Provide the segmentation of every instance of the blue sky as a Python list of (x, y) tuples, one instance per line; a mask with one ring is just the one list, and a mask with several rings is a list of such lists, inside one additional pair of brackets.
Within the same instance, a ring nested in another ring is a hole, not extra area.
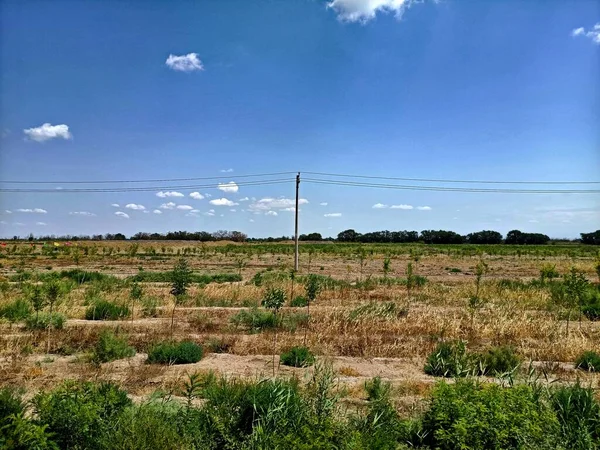
[[(292, 235), (294, 183), (245, 187), (236, 175), (304, 171), (395, 177), (471, 180), (600, 181), (600, 4), (596, 1), (487, 1), (333, 0), (164, 2), (160, 1), (5, 1), (0, 2), (0, 128), (0, 180), (57, 181), (49, 185), (1, 185), (5, 188), (105, 187), (114, 185), (64, 185), (58, 181), (125, 180), (220, 177), (200, 184), (237, 182), (240, 186), (194, 189), (167, 189), (183, 196), (158, 196), (157, 192), (83, 193), (0, 193), (0, 236), (35, 234), (85, 234), (115, 232), (238, 229), (253, 236)], [(557, 237), (574, 237), (600, 227), (600, 196), (592, 194), (515, 194), (414, 191), (313, 184), (301, 183), (301, 232), (317, 231), (329, 236), (351, 227), (363, 232), (382, 229), (450, 229), (463, 233), (484, 229), (538, 231)], [(536, 188), (598, 189), (598, 185), (568, 186), (543, 185)], [(145, 184), (162, 188), (193, 182)]]

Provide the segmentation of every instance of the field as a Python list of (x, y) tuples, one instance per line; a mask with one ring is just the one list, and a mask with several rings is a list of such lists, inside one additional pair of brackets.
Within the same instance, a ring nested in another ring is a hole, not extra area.
[[(594, 294), (598, 313), (598, 247), (577, 245), (521, 246), (490, 246), (363, 245), (331, 243), (301, 244), (300, 271), (293, 274), (293, 243), (249, 244), (142, 241), (138, 242), (80, 242), (61, 246), (9, 242), (1, 249), (0, 350), (0, 386), (25, 388), (25, 399), (42, 390), (56, 389), (66, 380), (117, 382), (137, 404), (159, 393), (185, 399), (179, 390), (191, 374), (254, 381), (275, 376), (279, 379), (297, 378), (301, 385), (310, 380), (315, 368), (330, 370), (346, 414), (362, 411), (369, 396), (365, 389), (374, 377), (390, 384), (390, 401), (401, 418), (413, 417), (426, 409), (444, 369), (450, 384), (454, 376), (503, 385), (569, 385), (578, 382), (599, 392), (600, 378), (598, 371), (577, 369), (575, 362), (585, 351), (600, 351), (600, 321), (594, 320), (594, 298), (584, 305), (578, 292)], [(192, 341), (202, 347), (202, 360), (187, 364), (148, 364), (148, 352), (159, 342)], [(281, 364), (278, 356), (294, 347), (306, 347), (316, 356), (316, 365), (296, 368)], [(484, 355), (491, 350), (509, 352), (520, 364), (505, 370), (483, 367)], [(173, 295), (172, 269), (183, 257), (192, 273), (185, 294)], [(102, 357), (98, 341), (114, 339), (135, 349), (123, 357)], [(423, 370), (430, 356), (442, 342), (458, 353), (437, 359), (440, 370)], [(260, 303), (271, 294), (285, 296), (282, 308), (265, 309)], [(319, 287), (308, 311), (305, 305), (309, 280)], [(63, 325), (39, 319), (50, 316), (50, 307), (54, 316), (67, 318)], [(55, 302), (49, 306), (47, 292), (49, 284), (56, 286)], [(114, 314), (101, 317), (102, 303), (109, 302)], [(20, 300), (25, 313), (11, 313)], [(583, 277), (585, 286), (576, 291)]]

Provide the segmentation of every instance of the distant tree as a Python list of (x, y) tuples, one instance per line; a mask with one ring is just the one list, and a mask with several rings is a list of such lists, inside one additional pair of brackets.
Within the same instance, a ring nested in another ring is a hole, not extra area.
[(314, 232), (314, 233), (305, 234), (301, 234), (298, 239), (301, 241), (321, 241), (323, 236), (319, 233)]
[(439, 231), (431, 230), (425, 230), (421, 232), (421, 239), (424, 243), (429, 244), (461, 244), (464, 242), (464, 238), (459, 234), (452, 231), (438, 230)]
[(596, 230), (595, 232), (587, 233), (581, 233), (581, 241), (583, 244), (592, 245), (600, 245), (600, 230)]
[(337, 237), (337, 240), (341, 242), (356, 242), (359, 240), (360, 234), (356, 232), (356, 231), (352, 229), (348, 229), (339, 233)]
[(467, 243), (472, 244), (500, 244), (503, 242), (503, 238), (502, 234), (496, 231), (486, 230), (468, 234), (466, 238)]
[(507, 233), (505, 244), (516, 245), (543, 245), (547, 244), (550, 240), (549, 236), (539, 233), (524, 233), (518, 230), (512, 230)]

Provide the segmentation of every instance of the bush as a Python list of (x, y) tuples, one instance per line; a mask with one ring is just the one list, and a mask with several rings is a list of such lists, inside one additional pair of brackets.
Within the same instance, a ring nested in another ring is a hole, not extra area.
[(119, 305), (103, 300), (98, 300), (86, 309), (85, 316), (86, 320), (117, 320), (125, 318), (130, 314), (129, 308), (125, 305)]
[(591, 287), (586, 289), (582, 296), (582, 312), (589, 320), (594, 321), (600, 320), (600, 291), (598, 287)]
[(594, 391), (590, 388), (584, 388), (577, 381), (576, 385), (560, 387), (551, 393), (551, 403), (560, 424), (562, 437), (566, 448), (573, 449), (585, 449), (600, 448), (600, 405), (594, 397)]
[(465, 343), (461, 341), (454, 342), (441, 342), (436, 348), (428, 357), (424, 369), (425, 373), (433, 376), (452, 377), (463, 377), (472, 372), (473, 360), (467, 353)]
[(437, 449), (515, 449), (520, 448), (555, 449), (559, 427), (558, 420), (553, 412), (539, 397), (536, 391), (528, 386), (518, 386), (510, 388), (503, 388), (497, 385), (480, 385), (470, 381), (458, 381), (452, 385), (442, 382), (436, 385), (433, 391), (430, 407), (423, 417), (423, 432), (425, 436), (425, 444)]
[(47, 425), (40, 425), (29, 419), (24, 417), (23, 412), (6, 418), (8, 423), (0, 429), (0, 448), (15, 450), (59, 450), (59, 448), (52, 438), (51, 434), (47, 432)]
[(315, 358), (311, 351), (306, 347), (293, 347), (289, 350), (281, 354), (280, 359), (281, 364), (288, 366), (297, 367), (307, 367), (313, 365), (315, 361)]
[(540, 272), (540, 279), (543, 284), (546, 280), (551, 280), (555, 278), (557, 278), (561, 275), (557, 272), (555, 265), (547, 264), (546, 264), (541, 267)]
[(0, 317), (6, 319), (12, 323), (18, 322), (26, 319), (31, 313), (31, 308), (29, 304), (26, 300), (21, 299), (17, 299), (0, 309)]
[(262, 310), (257, 308), (253, 308), (250, 310), (243, 310), (241, 311), (231, 318), (231, 322), (236, 326), (243, 326), (254, 331), (261, 331), (267, 329), (271, 329), (275, 328), (281, 324), (281, 317), (277, 317), (273, 312)]
[(31, 330), (42, 330), (47, 329), (50, 327), (56, 329), (63, 329), (66, 318), (63, 314), (57, 313), (41, 313), (36, 316), (30, 315), (25, 321), (26, 327)]
[(478, 365), (478, 370), (481, 375), (494, 375), (498, 376), (504, 374), (511, 373), (519, 367), (522, 362), (511, 346), (502, 346), (500, 347), (493, 347), (489, 349), (483, 354), (477, 355)]
[(575, 367), (579, 369), (585, 370), (591, 372), (600, 372), (600, 354), (593, 351), (586, 351), (577, 358), (575, 362)]
[(178, 342), (180, 343), (168, 342), (159, 343), (151, 348), (148, 353), (148, 363), (169, 364), (186, 364), (195, 363), (201, 360), (203, 356), (203, 352), (202, 347), (191, 341)]
[(111, 330), (103, 330), (101, 333), (92, 353), (92, 361), (97, 364), (130, 357), (134, 356), (136, 352), (134, 348), (128, 345), (126, 339), (116, 336)]
[[(237, 282), (242, 280), (239, 274), (198, 274), (190, 273), (189, 280), (192, 283), (206, 284), (213, 283), (218, 283)], [(169, 283), (173, 281), (173, 271), (163, 272), (153, 272), (141, 271), (135, 275), (128, 277), (127, 280), (135, 282), (162, 282)]]
[(308, 301), (306, 297), (302, 296), (296, 296), (295, 298), (291, 300), (290, 305), (292, 307), (305, 307), (308, 305)]
[(25, 409), (25, 404), (22, 399), (21, 392), (12, 388), (0, 388), (0, 430), (2, 425), (6, 423), (9, 416), (23, 413)]
[(95, 450), (104, 448), (101, 444), (102, 440), (109, 433), (126, 407), (130, 406), (131, 402), (125, 392), (112, 383), (99, 383), (67, 381), (60, 387), (50, 392), (37, 394), (33, 400), (34, 409), (37, 414), (39, 423), (48, 426), (48, 431), (54, 434), (54, 439), (60, 448)]

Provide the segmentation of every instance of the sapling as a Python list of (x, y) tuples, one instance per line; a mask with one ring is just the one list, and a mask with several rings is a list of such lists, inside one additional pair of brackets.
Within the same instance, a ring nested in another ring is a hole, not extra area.
[(391, 270), (391, 261), (389, 257), (387, 256), (386, 256), (383, 261), (383, 270), (384, 278), (387, 279), (387, 277)]
[(275, 376), (275, 362), (276, 342), (277, 338), (278, 316), (279, 309), (284, 305), (285, 301), (285, 293), (283, 289), (277, 288), (269, 288), (266, 292), (264, 297), (261, 303), (263, 307), (273, 310), (275, 321), (273, 348), (273, 376)]
[(568, 310), (567, 317), (567, 337), (569, 334), (569, 327), (571, 312), (575, 307), (579, 307), (579, 323), (581, 328), (582, 305), (583, 295), (588, 285), (588, 281), (583, 273), (572, 267), (568, 273), (564, 275), (563, 280), (565, 291), (565, 299)]
[(138, 283), (134, 282), (131, 287), (130, 290), (129, 295), (131, 302), (131, 320), (133, 323), (134, 319), (134, 311), (135, 303), (139, 301), (143, 298), (143, 290), (142, 286)]
[(313, 274), (309, 274), (305, 281), (304, 285), (306, 293), (307, 301), (307, 322), (304, 335), (304, 346), (306, 346), (307, 333), (310, 323), (310, 304), (315, 301), (318, 295), (322, 289), (322, 285), (318, 277)]
[(174, 297), (174, 303), (171, 316), (171, 339), (173, 335), (174, 323), (174, 318), (176, 307), (184, 300), (188, 287), (191, 282), (191, 277), (192, 273), (185, 258), (180, 258), (176, 264), (171, 274), (172, 286), (170, 292)]
[(474, 316), (477, 309), (481, 308), (484, 305), (485, 301), (480, 295), (481, 282), (483, 277), (487, 272), (488, 268), (487, 264), (483, 260), (479, 260), (481, 261), (476, 265), (475, 272), (476, 277), (475, 286), (475, 293), (469, 298), (468, 303), (468, 307), (470, 312), (470, 316), (471, 330), (473, 329)]

